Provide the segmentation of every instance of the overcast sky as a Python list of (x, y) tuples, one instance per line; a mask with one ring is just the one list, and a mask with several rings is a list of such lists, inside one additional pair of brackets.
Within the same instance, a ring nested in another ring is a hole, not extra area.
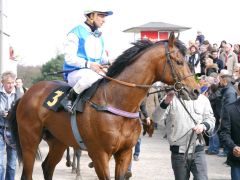
[(111, 16), (107, 17), (102, 31), (105, 39), (105, 43), (111, 58), (118, 56), (124, 50), (129, 47), (129, 43), (134, 40), (134, 35), (130, 33), (122, 33), (123, 30), (150, 22), (163, 22), (183, 26), (191, 27), (193, 29), (185, 31), (180, 34), (180, 39), (186, 43), (191, 39), (195, 39), (197, 30), (201, 30), (210, 43), (215, 43), (219, 44), (223, 39), (231, 43), (240, 43), (239, 7), (240, 1), (238, 0), (149, 0), (145, 1), (133, 0), (8, 0), (8, 29), (11, 36), (10, 43), (14, 47), (16, 54), (20, 56), (20, 64), (33, 65), (41, 65), (56, 56), (57, 52), (62, 52), (62, 45), (67, 33), (74, 27), (79, 24), (84, 20), (83, 11), (93, 4), (103, 3), (106, 7), (115, 13)]

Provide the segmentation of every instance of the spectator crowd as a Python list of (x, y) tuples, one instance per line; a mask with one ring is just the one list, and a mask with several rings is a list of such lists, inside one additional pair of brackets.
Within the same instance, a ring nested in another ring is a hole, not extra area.
[[(180, 115), (176, 115), (177, 113), (176, 109), (180, 108), (181, 104), (177, 105), (178, 101), (174, 100), (173, 95), (167, 92), (165, 97), (164, 91), (158, 98), (158, 105), (152, 108), (155, 108), (155, 112), (149, 112), (151, 118), (161, 126), (163, 126), (166, 130), (165, 138), (167, 138), (169, 142), (172, 154), (171, 158), (175, 179), (188, 179), (190, 171), (196, 179), (208, 179), (207, 174), (207, 165), (204, 160), (203, 162), (204, 156), (197, 155), (202, 152), (206, 155), (215, 155), (221, 157), (226, 158), (226, 164), (231, 167), (231, 178), (234, 180), (240, 179), (240, 140), (238, 130), (240, 127), (240, 123), (236, 116), (240, 113), (239, 103), (240, 87), (240, 44), (232, 44), (223, 40), (221, 42), (219, 46), (215, 43), (210, 43), (200, 31), (198, 30), (196, 40), (190, 40), (187, 46), (187, 53), (186, 60), (192, 73), (193, 73), (201, 88), (201, 94), (199, 99), (204, 99), (203, 96), (208, 99), (209, 103), (205, 100), (205, 105), (203, 105), (203, 101), (198, 104), (198, 107), (191, 108), (187, 106), (188, 112), (189, 110), (194, 117), (196, 112), (190, 110), (197, 108), (202, 113), (203, 127), (200, 132), (204, 135), (206, 145), (203, 151), (197, 147), (195, 151), (196, 154), (194, 159), (191, 159), (190, 164), (185, 163), (183, 156), (184, 152), (182, 147), (186, 145), (171, 140), (177, 133), (179, 131), (183, 131), (182, 127), (178, 131), (176, 123), (178, 120), (182, 123), (187, 120), (188, 115), (184, 115), (185, 119), (180, 118), (185, 111), (180, 109)], [(175, 112), (168, 114), (179, 117), (177, 121), (171, 122), (172, 116), (169, 122), (164, 116), (165, 109), (172, 100), (173, 99), (172, 106), (177, 106), (179, 107), (168, 108)], [(209, 122), (213, 122), (209, 115), (206, 119), (206, 113), (211, 114), (212, 112), (215, 119), (213, 128), (210, 129)], [(201, 170), (196, 170), (194, 167), (201, 164)], [(175, 131), (172, 126), (168, 129), (168, 124), (174, 124)], [(150, 101), (151, 94), (144, 100)], [(165, 86), (161, 82), (158, 88)], [(196, 105), (199, 100), (197, 100), (192, 103)], [(184, 104), (188, 104), (192, 102), (185, 101)], [(189, 121), (186, 126), (191, 124)], [(183, 137), (179, 138), (182, 142)], [(134, 161), (136, 158), (133, 153)], [(157, 89), (153, 90), (150, 91), (158, 91)], [(170, 133), (173, 131), (174, 136)], [(210, 103), (210, 107), (206, 105)], [(194, 128), (198, 127), (198, 123)], [(236, 109), (230, 111), (229, 109)], [(189, 168), (184, 169), (185, 166)], [(179, 162), (180, 166), (177, 165)]]

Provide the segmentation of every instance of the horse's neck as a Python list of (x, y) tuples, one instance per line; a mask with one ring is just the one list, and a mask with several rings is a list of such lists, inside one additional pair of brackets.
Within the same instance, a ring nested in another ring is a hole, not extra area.
[[(126, 111), (130, 111), (131, 112), (136, 111), (136, 109), (140, 107), (139, 106), (146, 95), (148, 91), (149, 88), (136, 87), (132, 87), (114, 82), (108, 82), (110, 83), (106, 86), (112, 87), (110, 88), (111, 89), (105, 88), (108, 89), (107, 92), (111, 104)], [(138, 72), (140, 74), (136, 74), (135, 70), (133, 75), (130, 71), (128, 72), (123, 74), (118, 77), (119, 80), (137, 85), (151, 85), (153, 82), (153, 76), (145, 74), (146, 72), (142, 71)]]

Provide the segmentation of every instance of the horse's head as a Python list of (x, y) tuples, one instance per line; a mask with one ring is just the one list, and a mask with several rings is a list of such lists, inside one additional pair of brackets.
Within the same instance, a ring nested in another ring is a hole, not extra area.
[(187, 63), (185, 59), (186, 49), (186, 48), (182, 42), (176, 38), (175, 37), (174, 33), (171, 33), (168, 42), (165, 42), (165, 61), (160, 61), (161, 64), (158, 69), (160, 81), (161, 81), (168, 84), (172, 84), (174, 88), (174, 90), (180, 92), (180, 93), (184, 99), (191, 99), (193, 100), (198, 99), (197, 98), (200, 93), (199, 86), (195, 79), (194, 75), (191, 72)]

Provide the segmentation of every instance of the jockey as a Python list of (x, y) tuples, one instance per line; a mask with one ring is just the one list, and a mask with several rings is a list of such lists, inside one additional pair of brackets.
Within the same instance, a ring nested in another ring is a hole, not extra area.
[(102, 78), (98, 73), (103, 73), (102, 69), (104, 68), (103, 64), (109, 64), (106, 52), (104, 48), (104, 42), (102, 37), (102, 33), (98, 30), (103, 24), (105, 21), (105, 17), (113, 14), (113, 11), (108, 11), (104, 9), (93, 9), (84, 11), (84, 14), (86, 18), (86, 21), (80, 25), (74, 28), (68, 33), (66, 41), (64, 45), (65, 59), (63, 67), (63, 71), (65, 71), (64, 78), (72, 88), (68, 95), (68, 101), (65, 108), (68, 112), (72, 113), (72, 105), (74, 101), (78, 94), (82, 93), (85, 89), (89, 88), (93, 83)]

